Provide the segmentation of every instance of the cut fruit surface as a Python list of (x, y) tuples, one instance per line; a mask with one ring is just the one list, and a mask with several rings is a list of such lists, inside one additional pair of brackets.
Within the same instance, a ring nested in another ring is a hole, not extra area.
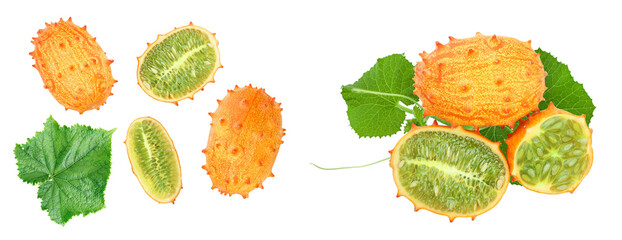
[(174, 202), (182, 187), (181, 174), (181, 169), (177, 153), (172, 141), (163, 126), (156, 120), (150, 117), (144, 117), (134, 120), (130, 125), (127, 134), (126, 144), (128, 155), (133, 171), (144, 190), (151, 198), (160, 203), (165, 203)]
[(512, 176), (518, 180), (525, 188), (538, 192), (550, 194), (558, 194), (568, 192), (573, 192), (590, 170), (593, 159), (591, 132), (585, 121), (585, 116), (576, 116), (563, 110), (558, 109), (551, 103), (546, 110), (533, 114), (528, 120), (521, 122), (518, 129), (506, 140), (508, 144), (508, 159)]
[(452, 221), (457, 217), (469, 217), (473, 218), (493, 208), (499, 201), (505, 192), (509, 182), (509, 169), (504, 157), (499, 148), (499, 143), (493, 143), (476, 133), (467, 131), (461, 127), (453, 128), (435, 125), (424, 127), (418, 127), (413, 125), (413, 129), (402, 138), (391, 152), (391, 159), (390, 164), (393, 170), (394, 180), (398, 188), (398, 197), (403, 196), (409, 199), (415, 206), (415, 211), (423, 208), (448, 217)]
[(190, 25), (178, 28), (164, 35), (159, 35), (156, 41), (149, 45), (146, 51), (139, 58), (137, 73), (139, 86), (150, 96), (159, 101), (176, 103), (179, 101), (188, 98), (192, 99), (195, 93), (203, 89), (206, 84), (214, 81), (213, 77), (217, 69), (222, 67), (218, 47), (218, 42), (212, 33), (205, 29), (191, 24)]

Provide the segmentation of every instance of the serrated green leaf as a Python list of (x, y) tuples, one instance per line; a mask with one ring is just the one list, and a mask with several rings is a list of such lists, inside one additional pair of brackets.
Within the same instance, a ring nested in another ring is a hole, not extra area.
[(58, 123), (50, 116), (44, 124), (44, 131), (36, 133), (34, 137), (27, 140), (26, 144), (17, 144), (14, 151), (19, 171), (18, 175), (24, 182), (32, 184), (39, 184), (38, 197), (42, 200), (41, 205), (42, 210), (46, 210), (52, 221), (63, 225), (75, 215), (85, 215), (101, 210), (104, 206), (104, 192), (110, 172), (111, 144), (111, 136), (114, 130), (93, 129), (87, 126), (79, 125), (60, 127)]
[(539, 103), (539, 109), (544, 111), (548, 106), (549, 102), (553, 102), (556, 107), (567, 111), (576, 115), (586, 114), (586, 122), (589, 126), (595, 107), (592, 100), (584, 89), (582, 84), (574, 81), (568, 66), (558, 61), (556, 57), (553, 56), (549, 53), (538, 48), (536, 52), (540, 54), (540, 58), (544, 66), (544, 69), (548, 74), (545, 82), (547, 89), (544, 93), (545, 100)]
[(400, 129), (405, 120), (406, 114), (400, 103), (401, 102), (407, 105), (414, 104), (418, 99), (413, 93), (414, 89), (413, 85), (414, 69), (414, 65), (401, 54), (394, 54), (383, 58), (378, 59), (376, 64), (357, 81), (353, 84), (342, 86), (342, 96), (348, 107), (347, 113), (351, 126), (360, 137), (379, 137), (388, 136), (397, 133)]

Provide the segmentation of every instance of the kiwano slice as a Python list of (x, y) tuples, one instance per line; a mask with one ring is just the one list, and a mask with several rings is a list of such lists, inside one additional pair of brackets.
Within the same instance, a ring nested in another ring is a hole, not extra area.
[(508, 125), (513, 128), (515, 122), (532, 111), (537, 109), (546, 88), (544, 81), (546, 74), (538, 54), (531, 47), (530, 41), (522, 42), (514, 38), (497, 36), (487, 36), (477, 33), (474, 37), (463, 39), (457, 39), (449, 37), (450, 41), (445, 46), (437, 41), (435, 50), (429, 54), (425, 52), (421, 53), (422, 61), (417, 63), (415, 70), (415, 94), (421, 98), (424, 109), (424, 115), (434, 115), (449, 121), (452, 125), (487, 126)]
[(282, 128), (282, 121), (280, 103), (275, 102), (275, 98), (270, 97), (263, 89), (254, 88), (250, 85), (242, 88), (236, 86), (234, 90), (228, 90), (228, 94), (219, 102), (216, 111), (209, 114), (212, 120), (207, 147), (203, 151), (206, 156), (206, 163), (203, 167), (207, 172), (213, 184), (212, 189), (218, 188), (221, 193), (226, 195), (239, 194), (244, 198), (248, 197), (249, 192), (257, 188), (263, 188), (262, 182), (268, 177), (273, 177), (272, 168), (281, 144), (285, 129)]
[(218, 68), (222, 68), (217, 41), (214, 34), (203, 28), (196, 26), (191, 23), (187, 26), (177, 28), (164, 35), (158, 35), (156, 41), (148, 45), (147, 49), (138, 59), (138, 66), (137, 73), (139, 85), (148, 95), (157, 100), (176, 104), (181, 100), (188, 98), (193, 99), (195, 93), (203, 89), (206, 84), (214, 81), (213, 76)]
[(35, 49), (30, 54), (36, 62), (33, 66), (37, 69), (44, 83), (44, 88), (48, 89), (56, 100), (67, 109), (71, 109), (77, 111), (81, 114), (87, 110), (98, 109), (105, 103), (108, 97), (112, 95), (111, 90), (113, 86), (117, 81), (113, 80), (110, 65), (114, 60), (108, 60), (105, 53), (95, 40), (86, 30), (86, 26), (79, 27), (73, 23), (71, 17), (66, 21), (61, 20), (56, 23), (46, 24), (46, 28), (38, 31), (38, 37), (32, 39)]
[(129, 126), (125, 143), (127, 148), (128, 155), (133, 171), (144, 190), (151, 198), (160, 203), (165, 203), (174, 202), (182, 187), (181, 174), (181, 169), (177, 153), (172, 141), (164, 127), (156, 120), (150, 117), (143, 117), (135, 120)]
[(507, 153), (511, 174), (515, 178), (526, 188), (540, 193), (557, 194), (574, 191), (588, 173), (593, 162), (592, 135), (592, 130), (588, 128), (585, 119), (585, 115), (577, 116), (555, 107), (551, 101), (547, 109), (533, 114), (526, 120), (521, 122), (517, 130), (510, 135), (506, 142), (508, 146)]
[(453, 128), (435, 125), (423, 127), (415, 126), (400, 140), (391, 152), (390, 164), (393, 170), (394, 180), (398, 189), (398, 197), (403, 196), (410, 200), (415, 206), (415, 212), (422, 208), (449, 217), (451, 222), (457, 217), (469, 217), (473, 218), (491, 209), (497, 204), (505, 192), (510, 179), (509, 169), (505, 159), (499, 148), (500, 143), (493, 143), (478, 133), (464, 130), (461, 126)]

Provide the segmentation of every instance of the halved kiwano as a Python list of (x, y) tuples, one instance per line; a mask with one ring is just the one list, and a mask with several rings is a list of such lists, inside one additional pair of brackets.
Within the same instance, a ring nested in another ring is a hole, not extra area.
[(218, 47), (218, 42), (213, 34), (207, 30), (189, 23), (190, 25), (178, 28), (164, 35), (159, 35), (155, 42), (148, 44), (148, 48), (138, 59), (138, 68), (137, 73), (139, 86), (150, 96), (159, 101), (175, 103), (186, 98), (192, 99), (195, 93), (203, 89), (206, 84), (214, 81), (213, 77), (217, 69), (222, 67)]
[(394, 180), (398, 189), (398, 197), (403, 196), (409, 199), (415, 206), (415, 212), (422, 208), (449, 217), (451, 222), (457, 217), (475, 217), (493, 208), (499, 201), (505, 192), (509, 182), (509, 169), (505, 159), (499, 148), (500, 143), (493, 143), (477, 133), (467, 131), (460, 127), (452, 128), (435, 125), (417, 128), (414, 124), (413, 129), (400, 139), (396, 146), (391, 152), (391, 159), (390, 164), (393, 170)]
[(578, 116), (557, 108), (551, 102), (547, 109), (534, 114), (520, 124), (518, 128), (506, 141), (508, 145), (508, 161), (511, 171), (511, 175), (516, 179), (526, 188), (540, 193), (557, 194), (574, 191), (588, 173), (593, 161), (592, 138), (592, 130), (588, 128), (584, 115)]
[(133, 172), (146, 193), (153, 199), (160, 203), (165, 203), (174, 202), (182, 187), (181, 174), (181, 169), (177, 153), (172, 141), (163, 126), (156, 120), (150, 117), (143, 117), (135, 120), (129, 126), (125, 143)]

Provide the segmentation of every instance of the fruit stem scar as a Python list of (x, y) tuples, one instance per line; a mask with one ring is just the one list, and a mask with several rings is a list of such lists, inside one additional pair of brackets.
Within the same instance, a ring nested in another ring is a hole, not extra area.
[(325, 170), (337, 170), (344, 169), (359, 168), (366, 167), (372, 165), (389, 160), (391, 158), (389, 157), (382, 159), (374, 162), (362, 165), (354, 166), (347, 166), (343, 167), (329, 168), (321, 167), (313, 163), (309, 163), (312, 165), (320, 169)]

